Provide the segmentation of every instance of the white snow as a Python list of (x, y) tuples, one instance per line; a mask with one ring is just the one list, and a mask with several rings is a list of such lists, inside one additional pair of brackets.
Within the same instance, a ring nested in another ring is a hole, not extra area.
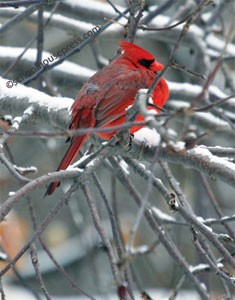
[[(77, 35), (79, 32), (86, 33), (96, 26), (94, 24), (82, 21), (76, 20), (73, 18), (69, 18), (59, 14), (54, 14), (52, 18), (52, 24), (57, 25), (57, 27), (61, 29), (65, 29), (67, 25), (71, 30), (73, 27), (74, 34), (76, 30)], [(48, 18), (50, 17), (50, 13), (45, 11), (44, 14), (44, 18)], [(35, 12), (34, 15), (36, 14)]]
[(205, 221), (205, 219), (200, 216), (198, 216), (197, 219), (199, 222), (204, 223)]
[(9, 197), (15, 195), (15, 191), (11, 191), (8, 193)]
[[(209, 88), (209, 92), (210, 92), (218, 97), (218, 98), (223, 99), (228, 97), (229, 96), (216, 86), (215, 85), (211, 85)], [(227, 103), (234, 104), (235, 106), (235, 97), (232, 98), (228, 100), (227, 99)]]
[(145, 127), (143, 128), (134, 133), (134, 137), (137, 141), (145, 143), (148, 147), (155, 147), (159, 145), (161, 140), (159, 133), (154, 129), (150, 129), (150, 128)]
[(169, 89), (171, 91), (177, 91), (183, 94), (183, 96), (186, 92), (186, 95), (190, 93), (190, 95), (192, 95), (196, 96), (201, 93), (202, 89), (202, 87), (201, 86), (188, 83), (183, 83), (168, 81)]
[(204, 224), (205, 221), (202, 217), (198, 216), (197, 215), (197, 220), (209, 231), (212, 233), (213, 233), (213, 229), (210, 227), (209, 226), (209, 225)]
[(159, 209), (156, 207), (151, 207), (152, 212), (156, 215), (163, 221), (176, 221), (174, 220), (176, 219), (171, 216), (163, 212)]
[(119, 164), (122, 169), (126, 175), (129, 175), (130, 173), (128, 164), (122, 159), (119, 161), (118, 162)]
[[(191, 266), (189, 267), (191, 272), (193, 273), (197, 272), (195, 273), (202, 271), (206, 271), (204, 270), (211, 267), (207, 264), (200, 263), (202, 264), (199, 264), (195, 266)], [(222, 268), (223, 266), (223, 264), (222, 263), (218, 263), (217, 266), (218, 268)]]
[[(83, 67), (72, 62), (66, 61), (63, 62), (63, 63), (55, 67), (54, 70), (55, 71), (71, 75), (77, 76), (79, 79), (84, 81), (91, 77), (96, 71)], [(20, 47), (8, 47), (0, 46), (0, 58), (3, 60), (7, 58), (12, 59), (16, 59), (25, 49), (26, 48)], [(28, 61), (28, 62), (32, 63), (31, 69), (32, 67), (33, 69), (36, 58), (37, 53), (37, 49), (35, 49), (31, 48), (26, 51), (22, 57), (22, 60)], [(52, 56), (52, 53), (45, 51), (43, 51), (42, 56), (42, 61)], [(56, 59), (52, 62), (54, 62), (59, 59)], [(53, 72), (53, 70), (50, 71)]]
[[(110, 14), (114, 14), (115, 12), (111, 5), (105, 3), (99, 2), (93, 0), (79, 1), (79, 5), (77, 0), (66, 0), (66, 3), (72, 6), (73, 7), (78, 7), (80, 8), (84, 6), (85, 7), (83, 8), (87, 10), (89, 8), (93, 10), (103, 11), (101, 12), (103, 13)], [(115, 7), (119, 10), (123, 12), (125, 8), (116, 4), (115, 3)]]
[(177, 151), (185, 150), (185, 142), (180, 141), (176, 142), (174, 142), (170, 141), (169, 144), (170, 145)]
[(220, 52), (217, 50), (207, 49), (206, 52), (207, 55), (212, 57), (216, 57), (220, 56)]
[(144, 169), (145, 171), (146, 169), (146, 165), (145, 165), (142, 163), (138, 163), (138, 165)]
[(176, 138), (178, 134), (175, 130), (171, 128), (167, 128), (167, 133), (172, 137)]
[(24, 86), (20, 84), (16, 84), (18, 85), (11, 88), (11, 89), (6, 86), (6, 83), (9, 81), (0, 77), (0, 92), (1, 98), (14, 98), (19, 99), (27, 97), (29, 100), (28, 99), (29, 104), (35, 104), (47, 107), (48, 111), (53, 110), (60, 110), (64, 109), (69, 110), (74, 100), (70, 98), (64, 97), (52, 97), (44, 93), (29, 87)]
[[(98, 24), (94, 25), (94, 24), (82, 21), (76, 20), (73, 18), (63, 16), (59, 14), (53, 14), (53, 15), (50, 22), (48, 26), (53, 26), (58, 28), (62, 30), (69, 31), (70, 33), (77, 34), (85, 33), (91, 30)], [(14, 16), (17, 13), (18, 14), (25, 11), (25, 8), (19, 7), (16, 12), (16, 9), (12, 8), (3, 8), (1, 9), (1, 13), (5, 16), (9, 17), (9, 18)], [(33, 12), (29, 18), (32, 22), (37, 22), (37, 12)], [(50, 18), (51, 16), (51, 12), (49, 12), (45, 11), (43, 15), (44, 19), (46, 20)]]
[[(231, 147), (224, 147), (219, 145), (215, 145), (215, 146), (212, 147), (214, 148), (223, 150), (227, 151), (231, 151), (235, 149)], [(203, 149), (207, 149), (208, 146), (202, 144), (199, 146), (198, 147)]]
[(226, 220), (234, 218), (235, 220), (235, 213), (234, 215), (228, 216), (224, 216), (220, 219), (223, 221), (227, 221)]
[(7, 260), (8, 257), (7, 254), (1, 251), (0, 252), (0, 259), (2, 262)]
[[(167, 81), (171, 93), (175, 93), (177, 92), (185, 96), (195, 97), (199, 95), (202, 91), (202, 86), (192, 84), (188, 83), (184, 83), (178, 82)], [(225, 93), (218, 87), (214, 85), (210, 85), (208, 89), (209, 93), (213, 95), (218, 97), (219, 99), (223, 99), (228, 97), (229, 95)], [(227, 101), (229, 103), (235, 104), (235, 96)]]
[[(34, 300), (35, 296), (24, 288), (19, 287), (12, 285), (6, 285), (8, 286), (3, 285), (4, 291), (6, 295), (6, 299), (9, 300), (23, 299), (26, 300)], [(168, 300), (169, 298), (170, 291), (165, 289), (147, 289), (146, 292), (154, 299)], [(200, 298), (198, 294), (194, 291), (186, 290), (182, 291), (180, 291), (177, 298), (181, 300), (200, 300)], [(54, 300), (87, 300), (88, 298), (84, 296), (55, 296), (51, 295), (51, 299)], [(120, 299), (116, 296), (118, 295), (110, 294), (106, 294), (108, 295), (93, 295), (93, 297), (97, 300), (109, 299), (110, 300), (116, 300)], [(135, 292), (135, 299), (141, 299), (140, 292)]]
[(220, 118), (215, 116), (211, 113), (207, 112), (199, 112), (195, 113), (196, 117), (197, 115), (198, 117), (203, 119), (208, 122), (213, 123), (214, 126), (218, 126), (219, 128), (221, 126), (225, 128), (229, 128), (230, 130), (230, 128), (229, 124), (225, 121), (221, 119)]
[[(212, 47), (210, 48), (215, 49), (221, 51), (224, 49), (225, 45), (225, 41), (221, 39), (220, 39), (213, 34), (210, 34), (206, 36), (206, 41), (209, 47)], [(232, 56), (234, 56), (235, 54), (235, 46), (230, 43), (229, 45), (228, 43), (225, 53), (226, 53)]]
[(14, 123), (12, 127), (13, 128), (16, 130), (20, 129), (19, 128), (19, 126), (22, 120), (22, 117), (15, 117), (14, 119)]
[(38, 171), (38, 169), (34, 166), (24, 167), (20, 167), (16, 165), (12, 165), (17, 169), (18, 172), (22, 173), (26, 172), (31, 173), (37, 173)]
[(225, 158), (218, 157), (214, 155), (207, 149), (200, 147), (196, 147), (188, 151), (199, 156), (201, 156), (208, 161), (218, 164), (222, 166), (230, 169), (233, 171), (235, 171), (235, 164), (224, 159)]
[(149, 247), (146, 245), (142, 245), (140, 246), (135, 248), (131, 247), (129, 249), (129, 246), (127, 250), (130, 254), (131, 255), (139, 255), (144, 254), (149, 251)]

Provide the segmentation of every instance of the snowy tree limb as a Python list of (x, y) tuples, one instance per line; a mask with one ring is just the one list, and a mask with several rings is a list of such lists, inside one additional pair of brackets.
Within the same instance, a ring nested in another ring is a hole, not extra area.
[(68, 111), (73, 101), (71, 98), (61, 97), (52, 97), (44, 93), (31, 88), (20, 85), (14, 86), (11, 88), (7, 88), (7, 80), (0, 78), (0, 108), (2, 116), (7, 115), (19, 116), (30, 106), (32, 106), (34, 111), (34, 116), (38, 121), (45, 122), (48, 124), (54, 124), (54, 126), (58, 126), (60, 128), (68, 128), (68, 124), (69, 116)]
[[(68, 128), (68, 110), (72, 103), (72, 99), (66, 98), (52, 97), (28, 87), (18, 85), (10, 89), (5, 86), (7, 81), (2, 78), (0, 84), (1, 92), (0, 107), (2, 115), (7, 114), (18, 114), (25, 111), (29, 105), (33, 106), (36, 119), (51, 124), (55, 126)], [(186, 166), (194, 168), (205, 173), (210, 176), (211, 175), (224, 181), (233, 186), (235, 182), (235, 175), (234, 164), (223, 159), (212, 155), (207, 149), (197, 148), (187, 151), (184, 149), (176, 150), (170, 147), (161, 149), (159, 158), (162, 158), (170, 162), (177, 163), (184, 163)], [(134, 140), (129, 155), (136, 158), (139, 158), (151, 161), (157, 148), (151, 147), (151, 148), (147, 145)]]
[(190, 168), (200, 171), (213, 178), (216, 178), (225, 182), (233, 187), (235, 186), (235, 164), (224, 159), (211, 154), (209, 150), (199, 147), (189, 150), (182, 148), (177, 149), (178, 145), (172, 145), (167, 147), (159, 148), (159, 146), (155, 147), (151, 147), (142, 141), (138, 140), (133, 140), (131, 148), (128, 153), (124, 152), (122, 154), (134, 158), (151, 162), (154, 157), (155, 153), (158, 152), (158, 159), (162, 160), (176, 164), (183, 165)]

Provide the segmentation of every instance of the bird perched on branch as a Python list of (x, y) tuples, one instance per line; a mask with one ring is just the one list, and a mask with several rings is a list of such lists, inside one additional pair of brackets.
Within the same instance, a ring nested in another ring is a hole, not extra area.
[[(144, 49), (133, 43), (126, 41), (120, 41), (120, 46), (122, 54), (113, 60), (110, 64), (99, 71), (90, 78), (83, 86), (78, 93), (77, 97), (71, 107), (71, 116), (70, 129), (74, 130), (82, 128), (106, 128), (124, 124), (127, 116), (127, 108), (133, 104), (138, 90), (142, 88), (149, 89), (158, 72), (164, 68), (162, 64), (155, 60), (154, 56)], [(78, 152), (81, 148), (84, 142), (90, 134), (84, 134), (75, 136), (71, 138), (69, 147), (57, 169), (58, 170), (65, 170), (74, 160)], [(159, 112), (159, 108), (163, 107), (169, 95), (168, 86), (164, 78), (161, 78), (156, 85), (152, 93), (151, 97), (155, 106), (155, 111)], [(110, 130), (109, 132), (97, 132), (96, 134), (102, 138), (109, 139), (115, 135), (117, 131)], [(59, 182), (52, 182), (49, 186), (45, 195), (51, 195), (59, 185)], [(141, 125), (130, 128), (130, 133), (133, 133), (141, 129)], [(134, 120), (137, 121), (145, 119), (139, 113)], [(148, 108), (153, 109), (154, 105)]]

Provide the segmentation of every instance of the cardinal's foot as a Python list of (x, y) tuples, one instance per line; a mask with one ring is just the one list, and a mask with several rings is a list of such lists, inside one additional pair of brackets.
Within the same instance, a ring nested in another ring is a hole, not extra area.
[(116, 134), (116, 137), (117, 141), (125, 151), (129, 151), (131, 148), (133, 137), (132, 133), (131, 135), (127, 130), (122, 130)]

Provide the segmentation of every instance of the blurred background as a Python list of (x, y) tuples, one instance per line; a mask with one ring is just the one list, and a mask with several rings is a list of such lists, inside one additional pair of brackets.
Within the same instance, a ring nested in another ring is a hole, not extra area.
[[(49, 249), (58, 263), (74, 280), (80, 288), (92, 295), (100, 294), (105, 299), (109, 299), (107, 295), (116, 291), (106, 250), (95, 229), (89, 208), (82, 192), (78, 190), (69, 201), (52, 220), (43, 234), (42, 239)], [(27, 85), (53, 96), (64, 96), (74, 99), (82, 84), (97, 70), (108, 63), (117, 53), (118, 41), (124, 38), (126, 19), (121, 18), (81, 50), (65, 60), (64, 62)], [(175, 62), (206, 78), (217, 62), (232, 23), (234, 24), (235, 1), (217, 1), (203, 9), (180, 44), (175, 56)], [(56, 53), (72, 41), (97, 25), (102, 26), (106, 22), (114, 19), (118, 14), (108, 2), (96, 0), (82, 1), (69, 0), (65, 1), (51, 1), (43, 7), (42, 14), (45, 21), (51, 18), (43, 30), (43, 58), (48, 58), (52, 53)], [(132, 274), (132, 287), (138, 290), (155, 289), (173, 290), (183, 274), (143, 218), (135, 239), (135, 247), (157, 243), (155, 249), (148, 254), (135, 256), (131, 261), (128, 272)], [(40, 224), (70, 185), (71, 181), (65, 181), (52, 197), (43, 198), (46, 189), (36, 190), (14, 207), (14, 212), (1, 224), (0, 231), (2, 251), (12, 259), (34, 232), (32, 214), (36, 215), (36, 223)], [(13, 80), (33, 67), (37, 57), (38, 7), (33, 6), (35, 12), (8, 26), (7, 30), (0, 30), (0, 70), (3, 77)], [(27, 167), (35, 166), (39, 172), (28, 177), (34, 178), (55, 170), (67, 148), (64, 138), (31, 138), (14, 136), (7, 139), (7, 154), (15, 165)], [(138, 209), (130, 193), (107, 164), (103, 164), (96, 171), (110, 205), (118, 217), (123, 243), (127, 243)], [(171, 164), (171, 168), (195, 213), (202, 218), (217, 218), (218, 214), (206, 188), (203, 176), (194, 170)], [(159, 10), (146, 26), (157, 28), (169, 27), (188, 16), (198, 5), (200, 1), (188, 0), (168, 1), (148, 0), (145, 6), (142, 18), (143, 22), (158, 6)], [(171, 53), (182, 29), (182, 25), (162, 31), (149, 31), (137, 30), (135, 43), (150, 51), (162, 64), (167, 64)], [(57, 296), (66, 297), (80, 294), (57, 268), (38, 240), (36, 244), (40, 271), (52, 298)], [(37, 299), (40, 288), (28, 251), (16, 265), (16, 271), (8, 272), (4, 279), (8, 283), (20, 286), (32, 291), (32, 295)], [(192, 245), (192, 235), (189, 226), (166, 224), (167, 229), (182, 254), (191, 265), (203, 263), (204, 259)], [(230, 95), (235, 93), (234, 38), (230, 43), (227, 58), (217, 72), (212, 84), (226, 94)], [(224, 217), (234, 215), (234, 188), (214, 178), (208, 180)], [(170, 121), (168, 127), (175, 130), (179, 135), (191, 130), (199, 135), (211, 128), (196, 120), (179, 117)], [(0, 200), (3, 204), (10, 194), (22, 186), (9, 172), (4, 165), (0, 163)], [(232, 131), (220, 131), (204, 137), (199, 143), (209, 146), (235, 147), (235, 139)], [(164, 77), (171, 83), (203, 85), (205, 80), (176, 68), (169, 68)], [(114, 244), (109, 215), (99, 191), (91, 177), (89, 182), (105, 229), (110, 240)], [(203, 272), (199, 277), (209, 288), (213, 299), (222, 299), (223, 290), (216, 275)], [(150, 198), (150, 204), (182, 223), (182, 219), (176, 214), (172, 213), (158, 190), (153, 187)], [(21, 14), (31, 6), (17, 8), (0, 8), (0, 22), (3, 26)], [(184, 95), (182, 90), (173, 89), (166, 109), (176, 109), (178, 102), (190, 103), (195, 99), (191, 96)], [(128, 166), (128, 176), (139, 192), (144, 196), (147, 182)], [(53, 125), (36, 120), (22, 125), (20, 129), (53, 130)], [(160, 166), (157, 163), (154, 173), (171, 190)], [(111, 2), (122, 12), (128, 7), (127, 1), (113, 1)], [(214, 230), (221, 233), (228, 233), (223, 224), (213, 225)], [(84, 150), (97, 143), (96, 139), (89, 139), (84, 146)], [(182, 289), (195, 289), (186, 279)], [(4, 129), (10, 127), (5, 121), (1, 121), (0, 126)], [(235, 244), (225, 245), (233, 253)], [(229, 222), (230, 229), (234, 231), (234, 222)], [(143, 162), (148, 170), (151, 164)], [(25, 54), (16, 61), (27, 47)], [(231, 293), (235, 292), (232, 286)], [(7, 264), (3, 262), (2, 267)]]

